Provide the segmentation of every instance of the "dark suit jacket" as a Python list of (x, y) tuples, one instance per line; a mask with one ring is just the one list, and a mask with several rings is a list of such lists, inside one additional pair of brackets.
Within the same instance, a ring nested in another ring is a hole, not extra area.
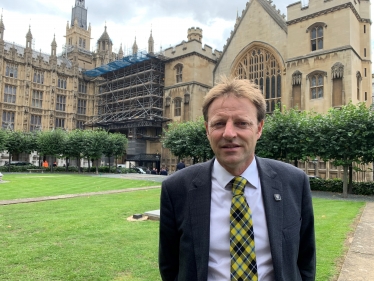
[[(194, 165), (172, 175), (162, 183), (160, 217), (159, 265), (162, 281), (206, 281), (208, 272), (210, 225), (211, 183), (211, 176), (213, 160), (204, 163)], [(275, 281), (284, 281), (315, 280), (316, 261), (315, 254), (314, 220), (311, 195), (308, 178), (303, 171), (283, 162), (256, 157), (260, 179), (265, 210), (275, 277)], [(275, 200), (274, 194), (281, 194), (281, 201)]]

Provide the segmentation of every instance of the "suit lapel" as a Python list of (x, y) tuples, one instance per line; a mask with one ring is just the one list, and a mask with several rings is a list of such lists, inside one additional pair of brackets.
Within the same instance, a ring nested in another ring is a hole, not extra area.
[(262, 194), (263, 198), (267, 222), (268, 231), (275, 276), (277, 276), (277, 274), (280, 269), (278, 265), (282, 265), (282, 237), (283, 215), (283, 201), (281, 197), (283, 193), (282, 182), (278, 178), (277, 174), (268, 163), (265, 159), (260, 158), (256, 157), (257, 164), (260, 178)]
[(203, 164), (198, 175), (192, 181), (192, 186), (188, 193), (188, 198), (191, 223), (191, 229), (197, 270), (198, 276), (198, 280), (206, 280), (208, 271), (209, 250), (210, 232), (210, 218), (211, 196), (211, 174), (213, 159), (207, 163)]

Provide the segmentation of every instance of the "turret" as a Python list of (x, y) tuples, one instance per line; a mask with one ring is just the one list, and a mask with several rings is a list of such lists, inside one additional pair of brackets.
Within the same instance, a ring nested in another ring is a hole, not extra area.
[(29, 28), (28, 32), (26, 36), (26, 47), (27, 49), (31, 49), (32, 45), (30, 44), (32, 44), (32, 40), (33, 38), (31, 32), (31, 26), (29, 26)]
[(0, 26), (0, 40), (3, 41), (4, 37), (3, 38), (5, 27), (3, 21), (3, 15), (1, 15)]
[(136, 55), (138, 52), (138, 47), (136, 41), (136, 36), (135, 39), (134, 43), (132, 47), (133, 55)]
[(148, 42), (148, 53), (154, 53), (154, 40), (152, 36), (152, 29), (150, 35)]
[(118, 59), (122, 59), (124, 54), (123, 51), (122, 47), (122, 43), (121, 42), (120, 48), (118, 54)]
[(52, 42), (51, 45), (51, 56), (55, 57), (56, 55), (57, 57), (56, 52), (57, 48), (57, 44), (55, 38), (55, 34)]
[(198, 27), (194, 28), (194, 27), (188, 29), (188, 34), (187, 39), (188, 37), (188, 41), (196, 40), (200, 42), (201, 42), (202, 36), (203, 38), (202, 33), (202, 29)]

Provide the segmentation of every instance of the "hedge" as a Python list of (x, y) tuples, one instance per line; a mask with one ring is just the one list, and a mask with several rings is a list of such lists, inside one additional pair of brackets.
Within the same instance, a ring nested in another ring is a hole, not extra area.
[[(136, 173), (136, 170), (125, 168), (121, 168), (115, 169), (117, 168), (112, 166), (109, 171), (109, 166), (100, 166), (98, 169), (99, 173)], [(30, 166), (19, 166), (11, 165), (10, 168), (10, 172), (29, 172), (26, 170), (31, 169), (44, 169), (44, 172), (50, 172), (52, 168), (48, 167), (49, 168)], [(89, 167), (81, 167), (81, 172), (86, 173), (95, 173), (96, 171), (96, 167), (94, 166), (89, 169), (87, 168)], [(66, 167), (63, 167), (59, 166), (57, 167), (53, 167), (53, 172), (66, 172)], [(73, 172), (78, 173), (78, 167), (74, 166), (69, 166), (67, 172)], [(0, 166), (0, 172), (9, 172), (9, 166)]]
[[(311, 190), (332, 192), (341, 193), (343, 192), (343, 181), (340, 179), (327, 179), (311, 178), (310, 180), (310, 184)], [(361, 195), (374, 195), (374, 182), (353, 182), (352, 187), (352, 194)]]

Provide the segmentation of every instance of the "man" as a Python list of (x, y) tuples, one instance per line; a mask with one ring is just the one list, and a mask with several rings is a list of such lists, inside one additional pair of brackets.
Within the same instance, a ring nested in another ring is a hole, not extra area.
[[(255, 156), (255, 146), (262, 133), (266, 109), (264, 98), (256, 86), (247, 80), (226, 79), (211, 89), (205, 98), (203, 105), (203, 112), (207, 136), (215, 155), (215, 159), (186, 168), (183, 173), (175, 173), (162, 183), (160, 216), (160, 231), (159, 264), (161, 276), (164, 281), (210, 281), (214, 280), (305, 281), (315, 280), (315, 250), (314, 221), (311, 196), (308, 179), (304, 172), (288, 164)], [(237, 183), (231, 181), (240, 176), (245, 187), (242, 196), (246, 208), (243, 216), (250, 218), (246, 224), (251, 230), (241, 231), (241, 226), (233, 232), (235, 228), (232, 211), (235, 207), (233, 203), (236, 195)], [(250, 256), (237, 259), (238, 252), (235, 245), (236, 233), (250, 236), (246, 242), (251, 242)], [(238, 274), (247, 274), (246, 277), (236, 277)]]
[(181, 170), (181, 169), (185, 168), (185, 165), (183, 160), (181, 160), (177, 165), (177, 170)]

